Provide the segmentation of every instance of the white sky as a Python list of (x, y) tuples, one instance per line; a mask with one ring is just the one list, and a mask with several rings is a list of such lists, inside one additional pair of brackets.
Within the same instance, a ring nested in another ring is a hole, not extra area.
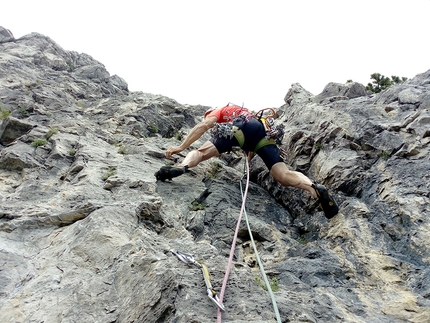
[(168, 96), (183, 104), (196, 104), (219, 106), (232, 102), (255, 110), (267, 107), (279, 107), (292, 83), (298, 83), (314, 94), (319, 94), (329, 82), (344, 83), (350, 79), (367, 85), (373, 72), (411, 78), (430, 69), (429, 23), (430, 11), (430, 0), (232, 0), (162, 0), (82, 1), (15, 0), (3, 2), (0, 7), (0, 25), (10, 30), (16, 39), (34, 31), (48, 36), (65, 49), (88, 54), (105, 65), (111, 75), (116, 74), (128, 82), (130, 91), (140, 91)]

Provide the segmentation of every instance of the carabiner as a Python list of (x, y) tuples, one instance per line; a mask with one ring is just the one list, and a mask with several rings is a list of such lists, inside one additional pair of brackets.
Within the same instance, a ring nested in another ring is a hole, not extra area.
[(225, 311), (225, 307), (224, 306), (220, 301), (217, 294), (213, 289), (207, 288), (207, 293), (208, 297), (212, 300), (217, 307), (223, 311)]
[(190, 264), (194, 264), (198, 266), (199, 267), (201, 267), (201, 265), (195, 260), (193, 255), (191, 254), (185, 253), (178, 250), (174, 251), (173, 249), (169, 251), (171, 252), (178, 257), (178, 259), (185, 263)]

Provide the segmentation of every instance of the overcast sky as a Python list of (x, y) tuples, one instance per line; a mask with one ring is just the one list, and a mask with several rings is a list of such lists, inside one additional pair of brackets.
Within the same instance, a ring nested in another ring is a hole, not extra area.
[(131, 91), (140, 91), (168, 96), (183, 104), (218, 106), (231, 102), (256, 110), (267, 107), (279, 107), (292, 83), (298, 83), (314, 94), (319, 94), (329, 82), (345, 83), (348, 79), (367, 85), (373, 72), (378, 72), (386, 76), (394, 75), (411, 78), (430, 69), (429, 23), (430, 11), (430, 0), (260, 0), (163, 0), (81, 1), (14, 0), (3, 2), (0, 8), (0, 25), (10, 30), (17, 39), (34, 31), (48, 36), (65, 49), (88, 54), (105, 65), (111, 75), (117, 74), (127, 82)]

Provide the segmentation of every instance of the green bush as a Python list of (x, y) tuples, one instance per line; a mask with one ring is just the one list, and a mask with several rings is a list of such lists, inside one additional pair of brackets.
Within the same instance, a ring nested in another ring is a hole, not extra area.
[(75, 68), (74, 64), (71, 60), (67, 60), (66, 63), (68, 65), (68, 69), (71, 73)]
[(55, 128), (50, 128), (46, 136), (46, 139), (50, 139), (52, 136), (53, 135), (58, 133), (58, 129), (54, 127)]
[(200, 203), (196, 201), (193, 201), (189, 207), (190, 210), (193, 211), (203, 210), (205, 209), (205, 205)]
[(215, 161), (211, 163), (211, 167), (209, 171), (208, 172), (207, 177), (212, 178), (216, 178), (218, 173), (223, 169), (223, 164), (220, 163)]
[(378, 93), (395, 84), (404, 83), (408, 79), (405, 77), (391, 76), (391, 79), (379, 73), (375, 73), (371, 74), (371, 79), (373, 79), (372, 83), (368, 83), (368, 84), (365, 89), (376, 93)]
[(300, 237), (296, 239), (297, 242), (301, 244), (307, 244), (308, 240), (307, 242), (306, 238), (302, 237)]
[(116, 174), (116, 170), (113, 168), (109, 168), (103, 176), (102, 178), (104, 182), (105, 181), (110, 177)]
[(3, 119), (4, 119), (11, 115), (11, 111), (7, 110), (0, 109), (0, 120)]
[[(279, 291), (279, 286), (278, 281), (276, 277), (273, 277), (269, 282), (271, 288), (273, 292), (275, 292)], [(258, 285), (264, 289), (266, 291), (268, 290), (266, 285), (261, 280), (259, 277), (255, 277), (255, 279)]]
[(35, 139), (31, 144), (32, 146), (37, 148), (37, 147), (45, 145), (47, 142), (48, 141), (44, 138), (37, 138), (39, 139)]
[(314, 145), (314, 146), (316, 150), (320, 150), (324, 148), (324, 144), (320, 142), (316, 142)]
[(385, 152), (384, 150), (380, 152), (380, 157), (387, 159), (390, 157), (390, 153), (386, 151)]
[(21, 109), (20, 107), (19, 112), (22, 116), (28, 115), (28, 111), (26, 109), (22, 108)]
[(154, 124), (153, 123), (148, 126), (148, 131), (152, 133), (158, 133), (159, 130), (158, 127)]

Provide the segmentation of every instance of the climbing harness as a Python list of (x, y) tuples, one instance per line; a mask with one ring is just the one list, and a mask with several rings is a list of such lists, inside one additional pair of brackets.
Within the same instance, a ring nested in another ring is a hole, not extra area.
[(256, 152), (261, 148), (265, 146), (274, 144), (281, 145), (285, 133), (283, 124), (276, 125), (274, 117), (275, 117), (276, 113), (273, 108), (265, 108), (253, 115), (249, 113), (241, 113), (229, 117), (229, 121), (219, 123), (215, 123), (214, 127), (211, 130), (211, 135), (214, 140), (221, 138), (226, 138), (231, 139), (235, 137), (240, 147), (243, 147), (245, 139), (241, 126), (245, 123), (249, 122), (253, 117), (262, 123), (265, 129), (266, 135), (258, 142), (253, 151)]
[(170, 250), (173, 254), (177, 256), (178, 259), (185, 263), (190, 265), (190, 264), (194, 265), (198, 267), (202, 270), (203, 275), (206, 286), (207, 295), (211, 300), (219, 309), (220, 310), (224, 311), (225, 309), (216, 292), (213, 288), (211, 284), (210, 279), (209, 272), (206, 265), (205, 265), (201, 262), (196, 261), (193, 255), (177, 250)]
[[(245, 157), (245, 167), (246, 180), (245, 191), (243, 191), (242, 186), (242, 181), (240, 184), (242, 196), (242, 204), (235, 232), (228, 262), (220, 294), (220, 302), (222, 303), (229, 275), (231, 269), (232, 261), (235, 249), (237, 237), (239, 230), (242, 214), (245, 214), (246, 223), (253, 247), (254, 252), (266, 285), (268, 291), (271, 298), (272, 303), (277, 321), (277, 323), (281, 323), (281, 319), (274, 295), (269, 282), (265, 273), (263, 265), (261, 261), (255, 244), (245, 208), (246, 199), (249, 185), (249, 164), (248, 159), (244, 151)], [(221, 323), (222, 316), (222, 312), (218, 309), (217, 318), (217, 323)]]
[[(245, 140), (243, 132), (236, 124), (239, 124), (243, 122), (247, 122), (247, 117), (243, 115), (243, 117), (236, 118), (233, 122), (216, 123), (211, 130), (211, 135), (214, 140), (218, 138), (226, 138), (231, 139), (235, 137), (240, 147), (243, 147)], [(278, 125), (274, 125), (274, 120), (271, 118), (263, 119), (258, 119), (265, 127), (266, 132), (266, 136), (261, 139), (254, 148), (253, 152), (257, 152), (261, 148), (265, 146), (274, 144), (281, 145), (284, 134), (284, 127), (282, 124)]]
[[(283, 137), (285, 133), (284, 129), (284, 125), (280, 124), (276, 125), (274, 117), (277, 115), (273, 108), (266, 108), (257, 112), (254, 117), (258, 120), (264, 125), (266, 132), (266, 140), (273, 140), (276, 144), (281, 145)], [(266, 115), (264, 115), (266, 111), (270, 112)]]

